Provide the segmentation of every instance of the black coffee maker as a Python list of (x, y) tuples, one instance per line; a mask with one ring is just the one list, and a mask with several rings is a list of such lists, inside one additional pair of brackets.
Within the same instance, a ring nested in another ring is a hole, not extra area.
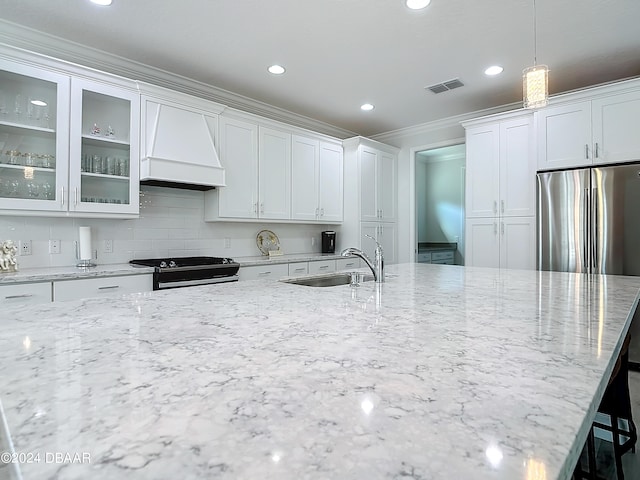
[(322, 253), (335, 253), (335, 249), (336, 231), (324, 231), (321, 233)]

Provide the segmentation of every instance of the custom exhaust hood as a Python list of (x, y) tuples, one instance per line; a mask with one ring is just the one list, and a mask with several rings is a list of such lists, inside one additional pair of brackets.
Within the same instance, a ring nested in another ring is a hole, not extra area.
[(198, 110), (148, 97), (142, 97), (142, 147), (140, 165), (140, 176), (141, 184), (198, 190), (207, 190), (220, 186), (225, 186), (225, 172), (218, 155), (214, 143), (217, 121), (217, 117)]

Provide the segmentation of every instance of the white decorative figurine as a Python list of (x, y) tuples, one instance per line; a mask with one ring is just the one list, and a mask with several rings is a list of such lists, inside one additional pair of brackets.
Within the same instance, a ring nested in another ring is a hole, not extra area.
[(0, 273), (13, 272), (17, 271), (18, 269), (16, 260), (17, 248), (12, 240), (7, 240), (0, 244)]

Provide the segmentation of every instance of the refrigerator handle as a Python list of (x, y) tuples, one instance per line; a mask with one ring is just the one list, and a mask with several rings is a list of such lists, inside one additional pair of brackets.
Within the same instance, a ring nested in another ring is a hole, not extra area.
[(597, 202), (598, 194), (598, 189), (593, 187), (592, 194), (592, 234), (591, 238), (592, 246), (592, 262), (593, 266), (592, 273), (601, 273), (598, 257), (598, 200)]
[(583, 225), (584, 232), (583, 251), (583, 266), (584, 272), (589, 273), (589, 268), (590, 264), (589, 257), (589, 219), (590, 193), (588, 188), (584, 188), (584, 198)]

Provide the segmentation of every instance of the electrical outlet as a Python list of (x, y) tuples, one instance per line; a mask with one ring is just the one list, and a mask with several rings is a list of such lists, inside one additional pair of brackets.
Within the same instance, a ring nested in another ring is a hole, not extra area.
[(60, 254), (60, 245), (61, 241), (59, 240), (49, 240), (49, 253), (52, 254)]
[(19, 242), (19, 253), (21, 256), (25, 256), (33, 254), (32, 253), (32, 244), (31, 240), (22, 240), (20, 241)]
[(113, 253), (113, 240), (104, 240), (104, 253)]
[(224, 248), (228, 248), (227, 249), (231, 247), (231, 239), (227, 237), (224, 240)]

